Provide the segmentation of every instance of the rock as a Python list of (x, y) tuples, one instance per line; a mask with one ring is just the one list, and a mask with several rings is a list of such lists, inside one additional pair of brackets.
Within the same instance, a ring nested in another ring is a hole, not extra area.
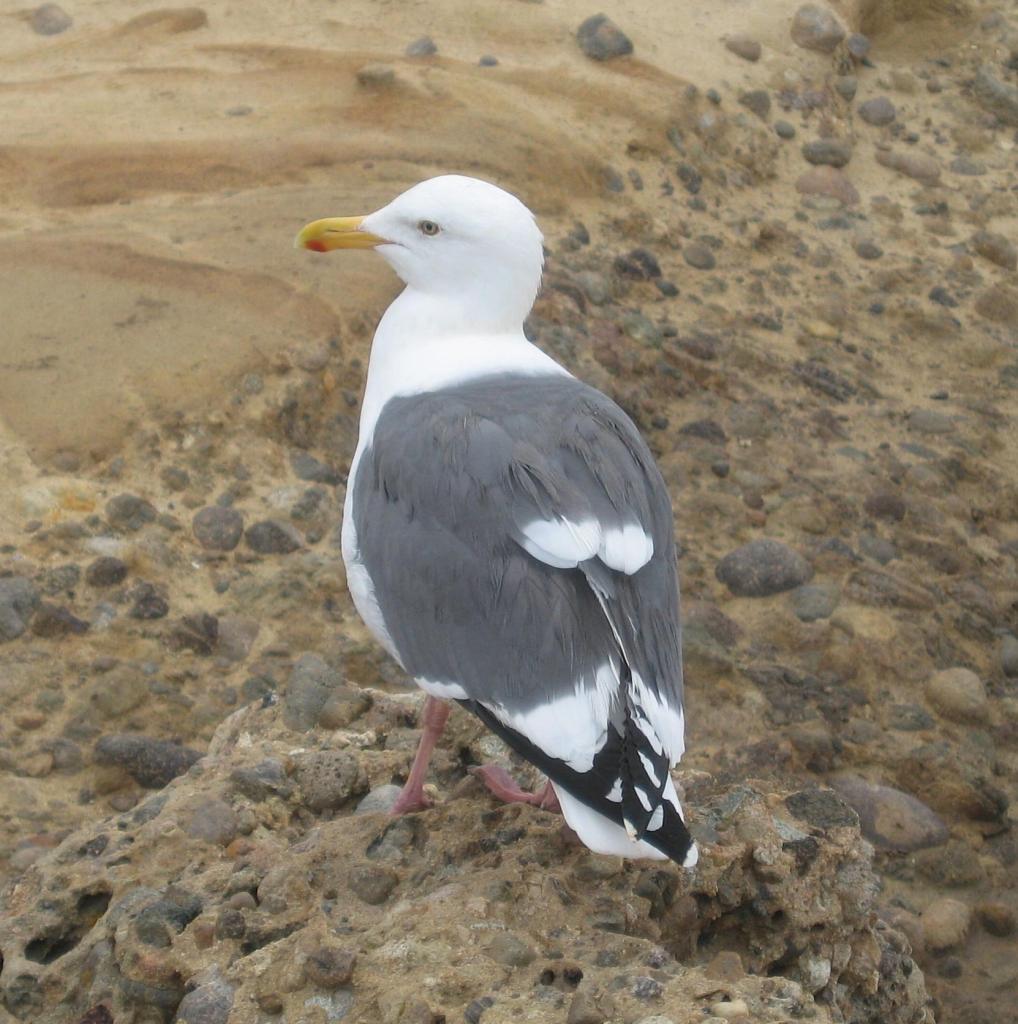
[(817, 788), (799, 791), (785, 798), (785, 805), (796, 818), (817, 828), (823, 829), (858, 826), (859, 820), (854, 810), (834, 790)]
[(838, 168), (844, 167), (850, 160), (852, 155), (852, 146), (849, 141), (835, 138), (828, 138), (815, 140), (805, 143), (802, 148), (802, 153), (807, 162), (816, 165), (823, 165)]
[(849, 75), (843, 75), (836, 78), (834, 84), (837, 91), (846, 101), (850, 102), (855, 98), (858, 88), (858, 80), (855, 76)]
[(928, 948), (935, 952), (939, 952), (960, 946), (966, 938), (971, 923), (971, 910), (965, 903), (948, 897), (935, 899), (925, 910), (921, 919)]
[(91, 694), (92, 705), (107, 720), (123, 715), (141, 705), (149, 697), (149, 689), (145, 679), (139, 671), (128, 666), (120, 666), (100, 677)]
[(218, 642), (216, 646), (216, 652), (218, 656), (235, 663), (243, 661), (250, 652), (260, 629), (259, 622), (246, 617), (230, 615), (218, 619)]
[(618, 1019), (614, 1001), (608, 992), (599, 986), (586, 984), (573, 994), (566, 1018), (566, 1024), (606, 1024), (610, 1021)]
[(128, 576), (128, 565), (120, 559), (113, 556), (103, 556), (92, 562), (87, 568), (85, 574), (85, 579), (88, 584), (94, 587), (105, 587), (117, 585), (122, 582)]
[(363, 66), (356, 71), (356, 80), (360, 86), (370, 89), (381, 89), (390, 87), (395, 84), (396, 78), (395, 70), (391, 65), (375, 62)]
[(774, 129), (777, 135), (781, 138), (787, 140), (795, 138), (796, 134), (796, 129), (792, 124), (784, 120), (779, 120), (774, 123)]
[(769, 92), (765, 89), (757, 89), (742, 93), (739, 97), (739, 102), (762, 120), (767, 120), (771, 107), (771, 100)]
[(130, 617), (139, 620), (152, 620), (164, 617), (168, 614), (169, 604), (165, 597), (157, 592), (155, 586), (142, 580), (131, 592), (133, 603), (129, 613)]
[(284, 721), (288, 727), (297, 731), (305, 732), (315, 727), (318, 723), (320, 713), (334, 690), (343, 685), (342, 676), (330, 668), (320, 656), (307, 652), (299, 658), (291, 673), (284, 699)]
[(762, 53), (762, 46), (756, 39), (741, 33), (736, 33), (725, 38), (724, 43), (726, 48), (731, 52), (750, 62), (755, 62), (759, 60)]
[(1004, 938), (1012, 936), (1016, 929), (1016, 920), (1014, 911), (1004, 903), (989, 901), (977, 904), (976, 915), (980, 923), (986, 932), (995, 937)]
[(956, 428), (951, 417), (936, 410), (928, 409), (914, 409), (909, 412), (907, 417), (909, 429), (917, 433), (929, 435), (943, 435), (953, 433)]
[(321, 483), (331, 486), (337, 485), (341, 479), (337, 470), (315, 458), (309, 452), (298, 451), (291, 454), (290, 461), (291, 467), (295, 475), (302, 480)]
[(356, 807), (355, 814), (382, 813), (388, 813), (398, 798), (402, 788), (394, 784), (384, 784), (375, 787), (369, 791)]
[(318, 724), (325, 729), (340, 729), (348, 727), (371, 707), (371, 697), (356, 686), (340, 685), (332, 689), (318, 715)]
[(1002, 283), (989, 288), (980, 295), (975, 304), (974, 308), (979, 315), (985, 318), (1012, 328), (1018, 327), (1018, 290), (1006, 287)]
[(845, 37), (845, 30), (832, 12), (815, 4), (806, 4), (799, 8), (794, 16), (791, 28), (791, 37), (796, 44), (804, 48), (827, 54), (832, 53)]
[(583, 21), (577, 31), (577, 41), (583, 53), (594, 60), (603, 61), (628, 55), (633, 52), (633, 46), (631, 41), (614, 22), (601, 13)]
[(868, 260), (875, 260), (883, 257), (883, 250), (875, 243), (870, 239), (858, 241), (854, 247), (856, 253), (861, 259)]
[(854, 775), (844, 775), (831, 778), (831, 785), (858, 814), (863, 834), (880, 849), (903, 852), (909, 852), (946, 843), (949, 834), (946, 825), (933, 811), (920, 801), (898, 789), (873, 783)]
[(115, 765), (122, 768), (141, 785), (148, 788), (162, 788), (174, 778), (186, 772), (203, 755), (196, 750), (133, 733), (118, 733), (102, 737), (96, 744), (94, 754), (96, 763), (104, 765)]
[(477, 64), (482, 67), (493, 67), (499, 64), (498, 60), (494, 55), (486, 54), (480, 57)]
[(219, 623), (217, 617), (207, 613), (199, 613), (182, 617), (172, 628), (167, 637), (167, 642), (172, 649), (178, 650), (187, 649), (201, 656), (209, 656), (214, 652), (218, 644), (218, 633)]
[(839, 200), (846, 206), (856, 205), (861, 201), (859, 192), (843, 172), (831, 166), (814, 166), (800, 175), (796, 182), (796, 190), (805, 195), (825, 195)]
[(984, 109), (993, 114), (1002, 122), (1013, 127), (1018, 127), (1018, 86), (1006, 84), (997, 79), (989, 66), (983, 64), (977, 72), (973, 85), (973, 94), (978, 102)]
[(326, 989), (335, 989), (350, 983), (357, 961), (357, 954), (347, 949), (330, 946), (320, 946), (308, 955), (305, 964), (305, 974), (312, 983)]
[(790, 590), (808, 581), (812, 575), (812, 570), (808, 562), (800, 554), (781, 542), (773, 539), (757, 539), (746, 544), (725, 556), (716, 567), (715, 576), (737, 596), (762, 597)]
[(91, 625), (87, 622), (75, 616), (65, 607), (56, 605), (49, 602), (40, 602), (31, 621), (31, 630), (34, 635), (45, 638), (57, 638), (69, 635), (80, 635), (88, 631)]
[(437, 54), (438, 48), (436, 44), (430, 36), (425, 35), (408, 44), (405, 50), (405, 55), (412, 58), (427, 57)]
[(903, 499), (897, 494), (891, 491), (879, 491), (865, 498), (864, 505), (864, 510), (870, 517), (885, 519), (894, 522), (900, 522), (906, 514), (907, 507)]
[(297, 529), (290, 524), (279, 520), (267, 519), (254, 524), (245, 531), (245, 540), (249, 547), (261, 554), (288, 554), (300, 549), (303, 545), (303, 538)]
[(487, 955), (496, 962), (512, 968), (525, 967), (534, 961), (537, 955), (533, 947), (510, 932), (500, 932), (491, 940), (486, 949)]
[(236, 812), (225, 801), (213, 798), (204, 800), (195, 805), (183, 826), (185, 832), (193, 838), (215, 845), (227, 846), (237, 835), (239, 823)]
[(236, 790), (254, 802), (261, 802), (275, 795), (284, 799), (291, 795), (293, 786), (285, 772), (282, 763), (274, 758), (267, 758), (252, 766), (247, 766), (236, 769), (230, 776), (231, 783)]
[(304, 753), (295, 758), (296, 777), (304, 796), (305, 804), (315, 812), (336, 810), (355, 796), (367, 791), (367, 779), (357, 757), (350, 752), (338, 750), (327, 750)]
[(29, 20), (32, 30), (38, 34), (48, 36), (61, 34), (73, 25), (73, 19), (56, 3), (46, 3), (32, 11)]
[(716, 265), (716, 259), (710, 248), (705, 244), (698, 242), (691, 242), (683, 250), (683, 258), (688, 265), (701, 270), (713, 270)]
[(115, 496), (107, 502), (105, 509), (106, 518), (110, 525), (117, 529), (129, 532), (136, 532), (141, 529), (147, 524), (155, 521), (157, 517), (157, 511), (151, 503), (144, 499), (135, 495), (125, 493)]
[(887, 97), (881, 96), (867, 100), (858, 106), (858, 114), (863, 121), (873, 126), (885, 126), (893, 122), (896, 117), (896, 110), (892, 102)]
[(1000, 648), (1000, 660), (1001, 668), (1005, 676), (1009, 678), (1018, 678), (1018, 637), (1009, 634), (1003, 637)]
[(982, 723), (988, 720), (989, 712), (987, 694), (982, 680), (971, 670), (961, 667), (956, 667), (940, 671), (933, 675), (926, 684), (926, 696), (932, 706), (944, 717), (950, 720), (965, 723)]
[(213, 969), (215, 976), (187, 993), (178, 1006), (174, 1024), (227, 1024), (234, 1000), (234, 988)]
[(39, 603), (39, 594), (32, 582), (22, 577), (15, 577), (0, 578), (0, 642), (8, 642), (22, 635), (28, 627), (28, 623)]
[(637, 280), (649, 280), (662, 277), (659, 263), (653, 253), (643, 248), (632, 249), (626, 256), (618, 256), (613, 263), (614, 270), (622, 276)]
[(243, 516), (233, 508), (211, 506), (200, 509), (192, 519), (192, 528), (194, 535), (204, 549), (214, 551), (230, 551), (237, 547), (243, 532)]
[(925, 185), (930, 186), (939, 183), (941, 171), (940, 166), (936, 159), (921, 153), (889, 150), (877, 150), (876, 155), (877, 162), (898, 172), (914, 179)]
[(399, 876), (393, 869), (382, 865), (363, 865), (352, 868), (348, 877), (348, 886), (351, 891), (367, 904), (376, 906), (386, 902), (399, 882)]
[(793, 611), (801, 621), (810, 622), (826, 619), (832, 615), (838, 603), (840, 595), (837, 587), (829, 584), (808, 584), (797, 588), (791, 593)]
[(871, 48), (871, 42), (869, 38), (861, 33), (856, 32), (850, 34), (846, 41), (846, 50), (853, 59), (858, 62), (865, 62)]
[(984, 176), (987, 172), (987, 166), (983, 163), (974, 160), (967, 156), (962, 155), (953, 159), (949, 165), (949, 169), (954, 173), (966, 176)]
[(1013, 271), (1018, 269), (1018, 249), (1008, 238), (1001, 234), (981, 229), (971, 240), (972, 247), (979, 255), (1003, 268)]

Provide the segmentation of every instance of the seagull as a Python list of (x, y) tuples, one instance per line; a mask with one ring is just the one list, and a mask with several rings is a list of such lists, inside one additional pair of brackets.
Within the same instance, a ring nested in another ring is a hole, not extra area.
[(685, 751), (679, 598), (672, 510), (667, 489), (647, 445), (628, 416), (603, 393), (582, 382), (528, 340), (522, 327), (541, 285), (544, 240), (532, 213), (517, 197), (488, 182), (456, 174), (423, 180), (371, 215), (318, 219), (300, 230), (295, 245), (307, 250), (376, 249), (406, 285), (383, 315), (374, 336), (342, 522), (342, 552), (353, 603), (374, 636), (426, 694), (420, 743), (410, 774), (391, 813), (418, 811), (431, 805), (423, 790), (429, 759), (455, 700), (549, 779), (540, 793), (526, 793), (497, 765), (480, 766), (475, 772), (495, 796), (559, 811), (583, 843), (594, 852), (695, 865), (697, 855), (670, 772)]

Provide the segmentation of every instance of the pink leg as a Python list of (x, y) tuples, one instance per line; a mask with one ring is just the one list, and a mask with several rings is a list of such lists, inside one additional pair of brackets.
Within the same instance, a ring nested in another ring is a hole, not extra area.
[(429, 695), (425, 702), (422, 717), (423, 731), (409, 776), (398, 798), (389, 812), (390, 816), (398, 816), (408, 812), (422, 810), (431, 806), (431, 800), (424, 795), (423, 788), (429, 761), (435, 746), (444, 729), (450, 710), (450, 704)]
[(502, 801), (511, 803), (516, 802), (530, 804), (555, 813), (562, 813), (558, 800), (551, 783), (547, 782), (537, 794), (523, 791), (507, 771), (498, 765), (489, 764), (470, 769), (471, 773), (480, 778), (491, 793)]

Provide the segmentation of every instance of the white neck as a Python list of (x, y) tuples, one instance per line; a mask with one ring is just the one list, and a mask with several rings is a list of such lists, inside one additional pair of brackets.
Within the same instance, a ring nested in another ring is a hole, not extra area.
[(407, 287), (390, 306), (379, 323), (372, 346), (360, 423), (359, 451), (369, 442), (379, 415), (386, 402), (394, 396), (423, 393), (502, 371), (512, 371), (524, 373), (569, 375), (567, 371), (526, 339), (521, 323), (480, 323), (467, 304), (444, 303)]

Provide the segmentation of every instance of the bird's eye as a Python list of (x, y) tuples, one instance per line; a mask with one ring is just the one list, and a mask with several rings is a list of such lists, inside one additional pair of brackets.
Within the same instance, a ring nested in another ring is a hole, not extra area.
[(427, 236), (434, 236), (438, 234), (440, 230), (439, 226), (435, 222), (428, 220), (422, 220), (418, 226), (420, 231)]

